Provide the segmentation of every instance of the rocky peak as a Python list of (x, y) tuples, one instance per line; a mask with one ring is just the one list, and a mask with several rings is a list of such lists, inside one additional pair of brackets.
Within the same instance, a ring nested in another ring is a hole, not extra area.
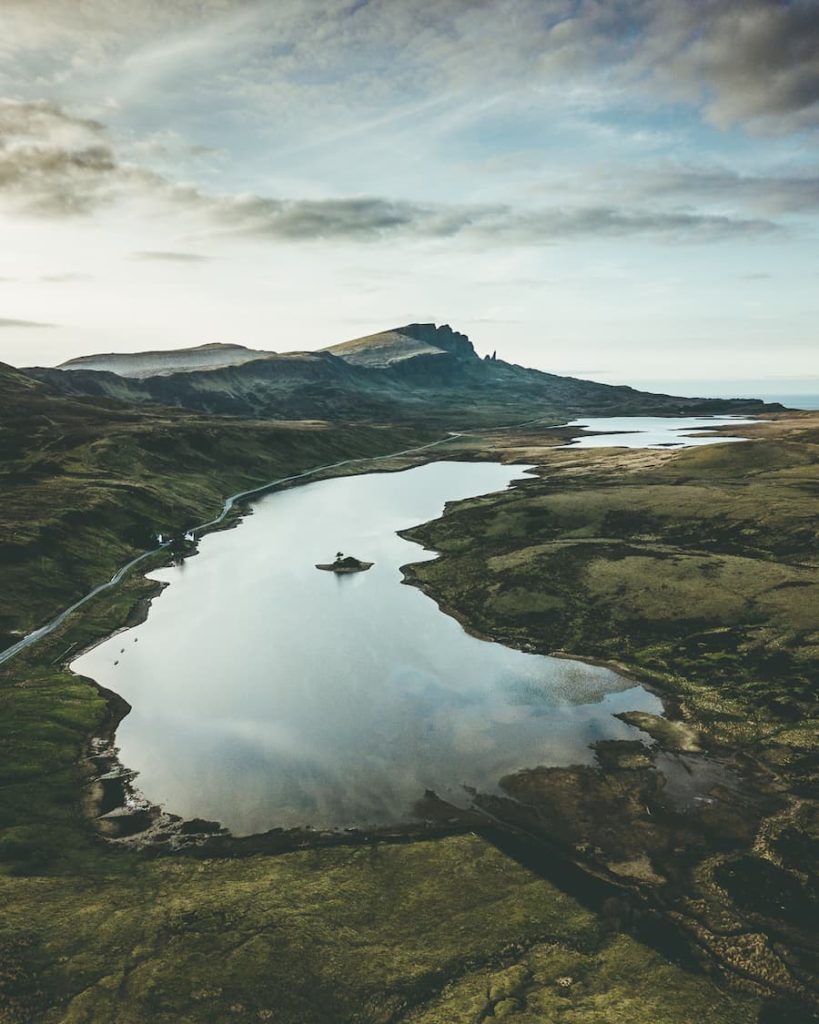
[(450, 325), (446, 324), (439, 326), (433, 323), (422, 324), (415, 323), (397, 329), (397, 333), (410, 337), (429, 345), (447, 351), (460, 358), (477, 358), (473, 344), (466, 335), (453, 330)]

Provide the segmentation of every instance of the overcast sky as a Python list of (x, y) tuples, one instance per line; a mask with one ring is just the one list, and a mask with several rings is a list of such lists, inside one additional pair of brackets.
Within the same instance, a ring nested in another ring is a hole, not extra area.
[(819, 378), (819, 152), (819, 2), (770, 0), (283, 0), (261, 3), (248, 0), (1, 0), (0, 19), (0, 359), (19, 365), (52, 364), (81, 353), (231, 342), (278, 350), (312, 348), (410, 321), (448, 322), (471, 336), (478, 348), (517, 362), (608, 381)]

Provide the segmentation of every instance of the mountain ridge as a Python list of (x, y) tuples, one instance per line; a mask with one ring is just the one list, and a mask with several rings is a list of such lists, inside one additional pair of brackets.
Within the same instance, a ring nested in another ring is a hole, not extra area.
[(271, 353), (250, 349), (243, 345), (215, 342), (186, 348), (165, 350), (150, 350), (134, 353), (101, 353), (75, 357), (58, 365), (57, 370), (84, 370), (116, 373), (120, 376), (140, 378), (188, 370), (215, 368), (230, 365), (237, 365)]
[(122, 374), (110, 370), (117, 356), (78, 358), (54, 368), (30, 368), (24, 372), (63, 394), (180, 407), (194, 411), (245, 418), (404, 422), (420, 419), (446, 427), (512, 424), (532, 415), (558, 422), (581, 415), (681, 415), (758, 412), (777, 407), (754, 399), (703, 399), (642, 392), (625, 385), (612, 385), (554, 374), (492, 358), (480, 358), (469, 338), (447, 325), (413, 323), (312, 351), (276, 353), (235, 346), (205, 347), (204, 358), (222, 360), (215, 365), (197, 365), (204, 347), (122, 355), (133, 372)]

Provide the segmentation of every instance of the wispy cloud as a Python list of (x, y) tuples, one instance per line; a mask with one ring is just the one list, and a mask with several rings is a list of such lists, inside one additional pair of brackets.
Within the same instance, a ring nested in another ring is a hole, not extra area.
[(819, 8), (813, 0), (569, 0), (436, 0), (374, 0), (359, 5), (337, 0), (280, 0), (275, 4), (237, 0), (146, 0), (125, 6), (118, 0), (91, 0), (79, 5), (59, 0), (6, 0), (0, 12), (0, 52), (9, 66), (35, 62), (42, 82), (65, 80), (66, 68), (89, 79), (103, 67), (123, 100), (175, 91), (194, 77), (208, 103), (225, 95), (262, 106), (276, 100), (332, 105), (382, 103), (389, 91), (394, 106), (401, 95), (415, 100), (463, 88), (482, 91), (489, 83), (497, 90), (519, 83), (560, 88), (563, 103), (620, 102), (625, 95), (650, 95), (655, 102), (685, 103), (721, 127), (738, 124), (773, 135), (819, 126)]
[(32, 321), (23, 319), (7, 318), (0, 318), (0, 328), (52, 328), (59, 325), (51, 323)]
[(132, 252), (132, 258), (137, 260), (184, 263), (200, 263), (209, 261), (209, 257), (202, 254), (190, 252), (150, 250)]
[[(812, 0), (450, 0), (154, 0), (3, 0), (0, 4), (0, 95), (12, 98), (0, 104), (0, 217), (5, 255), (0, 271), (18, 280), (0, 284), (5, 312), (58, 321), (61, 331), (5, 331), (3, 352), (40, 346), (50, 360), (63, 345), (90, 346), (197, 343), (217, 335), (267, 347), (272, 317), (290, 346), (331, 342), (345, 318), (381, 324), (437, 313), (448, 320), (478, 318), (486, 347), (519, 346), (513, 358), (552, 367), (565, 351), (579, 350), (586, 365), (604, 365), (615, 350), (619, 365), (651, 374), (664, 360), (690, 362), (692, 345), (733, 369), (738, 351), (756, 367), (785, 361), (797, 374), (811, 359), (817, 313), (813, 252), (819, 209), (819, 4)], [(74, 267), (94, 274), (94, 288), (44, 281)], [(742, 277), (771, 270), (776, 280)]]

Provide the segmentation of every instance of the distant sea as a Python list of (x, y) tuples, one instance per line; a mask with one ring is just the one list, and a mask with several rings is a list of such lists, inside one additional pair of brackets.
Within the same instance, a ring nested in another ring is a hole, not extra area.
[[(755, 398), (770, 402), (778, 402), (791, 409), (819, 410), (819, 378), (809, 375), (802, 379), (789, 378), (762, 380), (739, 379), (733, 380), (650, 379), (628, 380), (629, 384), (641, 390), (693, 397), (746, 398)], [(608, 378), (607, 383), (616, 383)]]
[(754, 396), (760, 398), (767, 402), (778, 402), (787, 407), (792, 409), (811, 410), (819, 410), (819, 394), (763, 394), (765, 393)]

